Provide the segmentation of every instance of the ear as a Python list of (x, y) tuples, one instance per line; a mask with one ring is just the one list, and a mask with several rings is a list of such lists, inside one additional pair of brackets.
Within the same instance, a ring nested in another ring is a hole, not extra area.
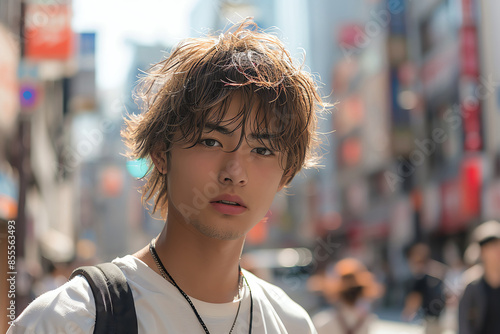
[(156, 147), (151, 153), (151, 158), (156, 168), (160, 174), (166, 174), (167, 172), (167, 160), (166, 156), (167, 156), (165, 151), (160, 148), (162, 147)]

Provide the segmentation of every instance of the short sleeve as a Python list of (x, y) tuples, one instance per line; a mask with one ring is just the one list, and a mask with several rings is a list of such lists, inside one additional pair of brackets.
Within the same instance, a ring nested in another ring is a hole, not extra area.
[[(295, 302), (280, 288), (267, 282), (253, 276), (252, 281), (259, 284), (259, 293), (255, 293), (255, 297), (259, 299), (258, 302), (264, 314), (262, 316), (272, 322), (279, 323), (276, 328), (283, 324), (284, 328), (282, 332), (290, 334), (317, 334), (317, 331), (308, 313), (300, 305)], [(245, 274), (246, 278), (251, 275)], [(255, 289), (253, 285), (251, 289)], [(275, 318), (271, 317), (272, 314)]]
[(89, 334), (93, 333), (95, 321), (95, 301), (87, 281), (82, 276), (77, 276), (60, 287), (54, 290), (48, 292), (40, 296), (31, 303), (28, 306), (14, 322), (9, 329), (7, 334), (35, 333), (40, 334), (70, 333), (75, 334)]

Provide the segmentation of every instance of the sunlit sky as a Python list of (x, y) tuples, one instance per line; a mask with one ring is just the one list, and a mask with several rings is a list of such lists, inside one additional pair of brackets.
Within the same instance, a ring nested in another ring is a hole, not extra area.
[(124, 81), (131, 62), (132, 52), (126, 41), (135, 41), (144, 44), (160, 44), (171, 45), (190, 35), (190, 27), (189, 16), (191, 10), (198, 0), (102, 0), (73, 0), (73, 27), (76, 32), (97, 32), (96, 48), (97, 82), (99, 89), (111, 89), (119, 87)]

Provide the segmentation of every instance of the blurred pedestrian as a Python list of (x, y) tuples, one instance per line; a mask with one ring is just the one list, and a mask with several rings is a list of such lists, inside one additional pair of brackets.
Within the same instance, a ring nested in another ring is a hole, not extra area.
[(143, 114), (130, 116), (122, 133), (132, 159), (145, 158), (150, 162), (142, 197), (144, 205), (152, 202), (152, 212), (159, 212), (166, 221), (161, 233), (136, 253), (119, 258), (110, 263), (78, 270), (75, 277), (61, 287), (34, 300), (9, 329), (9, 333), (119, 333), (203, 333), (312, 334), (317, 333), (307, 312), (277, 287), (240, 268), (240, 258), (246, 235), (266, 214), (276, 194), (289, 184), (302, 167), (314, 166), (317, 146), (316, 115), (324, 106), (312, 76), (293, 61), (281, 41), (275, 36), (262, 31), (249, 18), (220, 34), (188, 39), (180, 43), (167, 58), (152, 67), (144, 77), (138, 93), (143, 103)]
[(458, 330), (458, 306), (460, 297), (462, 294), (465, 287), (463, 284), (463, 275), (466, 269), (459, 247), (454, 240), (448, 240), (443, 247), (443, 258), (447, 267), (444, 277), (445, 292), (446, 298), (446, 306), (441, 316), (441, 323), (446, 330), (451, 330), (455, 334)]
[(67, 265), (62, 263), (56, 263), (46, 258), (46, 261), (47, 272), (36, 280), (33, 284), (32, 288), (33, 292), (37, 297), (48, 291), (53, 290), (57, 288), (67, 282), (68, 276), (64, 269)]
[(383, 287), (375, 281), (374, 276), (361, 262), (353, 258), (347, 258), (340, 261), (334, 266), (332, 270), (321, 276), (313, 276), (308, 283), (310, 289), (314, 291), (320, 291), (331, 304), (334, 308), (330, 308), (319, 313), (313, 317), (313, 322), (319, 334), (367, 334), (376, 317), (371, 311), (371, 302), (383, 294)]
[(480, 248), (480, 260), (482, 264), (482, 275), (478, 278), (467, 285), (459, 304), (459, 334), (496, 334), (500, 333), (500, 223), (496, 221), (488, 221), (478, 226), (474, 231), (472, 235), (474, 243), (478, 244)]
[(445, 288), (443, 278), (446, 271), (445, 266), (430, 258), (430, 249), (428, 245), (424, 243), (419, 242), (410, 246), (406, 253), (410, 269), (413, 275), (411, 286), (405, 300), (405, 305), (402, 314), (406, 320), (412, 320), (420, 313), (423, 317), (425, 321), (425, 334), (439, 334), (443, 332), (443, 328), (440, 322), (440, 317), (446, 305), (446, 301)]

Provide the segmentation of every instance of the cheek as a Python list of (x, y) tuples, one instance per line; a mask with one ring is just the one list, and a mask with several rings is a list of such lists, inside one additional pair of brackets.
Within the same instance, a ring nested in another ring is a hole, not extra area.
[(188, 156), (181, 159), (177, 160), (174, 168), (172, 168), (168, 179), (169, 195), (175, 205), (184, 202), (193, 202), (198, 206), (204, 204), (207, 200), (220, 194), (221, 189), (217, 178), (218, 174), (217, 163), (216, 159), (188, 159)]
[(172, 176), (182, 176), (182, 179), (187, 182), (192, 182), (204, 176), (209, 174), (214, 168), (215, 160), (209, 156), (199, 153), (193, 148), (185, 151), (172, 158)]
[(491, 249), (488, 249), (484, 250), (482, 255), (483, 261), (487, 262), (488, 263), (496, 262), (496, 260), (498, 257), (497, 251), (496, 253), (495, 250), (490, 248)]

